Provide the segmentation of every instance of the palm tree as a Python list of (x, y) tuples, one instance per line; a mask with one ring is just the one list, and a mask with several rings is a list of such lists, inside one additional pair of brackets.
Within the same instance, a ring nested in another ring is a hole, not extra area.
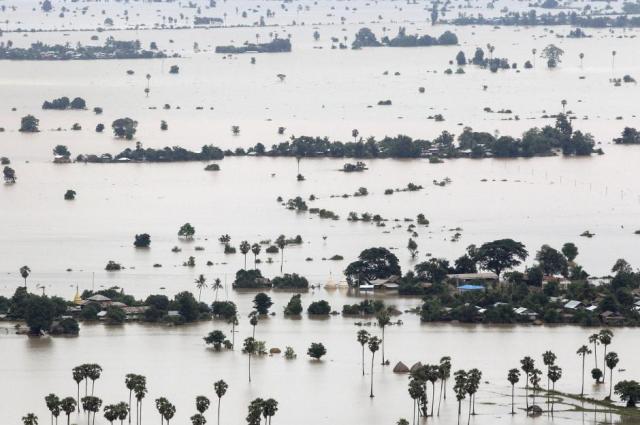
[(585, 361), (585, 357), (586, 355), (591, 353), (591, 350), (585, 344), (578, 349), (576, 353), (580, 356), (582, 356), (582, 381), (581, 394), (579, 395), (583, 396), (584, 394), (584, 377)]
[(619, 361), (618, 355), (614, 352), (610, 352), (605, 356), (605, 360), (607, 368), (609, 368), (610, 372), (610, 384), (609, 399), (611, 399), (612, 383), (613, 374), (613, 370), (617, 365)]
[(170, 421), (174, 416), (176, 412), (176, 406), (167, 401), (165, 406), (164, 407), (162, 415), (163, 417), (166, 421), (167, 425), (169, 425)]
[(439, 367), (436, 365), (427, 365), (426, 372), (426, 380), (432, 383), (432, 394), (431, 411), (431, 415), (433, 418), (433, 413), (435, 401), (435, 384), (439, 377)]
[(93, 423), (95, 423), (95, 414), (99, 411), (102, 404), (102, 400), (100, 398), (92, 396), (84, 396), (81, 400), (83, 406), (83, 410), (87, 411), (87, 425), (90, 423), (91, 413), (93, 413)]
[(60, 400), (58, 396), (52, 393), (45, 397), (45, 402), (47, 407), (51, 414), (51, 424), (53, 425), (54, 416), (57, 424), (57, 418), (60, 413)]
[(136, 379), (136, 384), (134, 388), (134, 393), (136, 398), (137, 404), (137, 410), (136, 414), (137, 424), (142, 424), (142, 401), (148, 391), (146, 385), (146, 379), (144, 376), (138, 375)]
[(161, 424), (163, 424), (164, 418), (164, 411), (166, 407), (169, 402), (168, 401), (165, 397), (161, 397), (155, 400), (155, 402), (156, 408), (161, 418)]
[(243, 351), (244, 352), (249, 355), (248, 356), (248, 360), (249, 382), (251, 382), (251, 356), (255, 353), (257, 348), (257, 344), (256, 340), (252, 337), (249, 337), (244, 340)]
[(113, 425), (113, 421), (117, 420), (118, 418), (118, 413), (117, 406), (112, 404), (110, 405), (106, 405), (103, 410), (104, 412), (104, 418), (112, 425)]
[(76, 382), (77, 386), (77, 396), (76, 403), (78, 410), (78, 414), (80, 411), (80, 384), (84, 379), (85, 378), (83, 369), (81, 366), (77, 366), (72, 369), (73, 380)]
[(130, 406), (128, 406), (126, 402), (121, 402), (116, 405), (116, 409), (118, 414), (118, 418), (121, 422), (121, 425), (122, 425), (124, 420), (128, 418), (126, 417), (129, 416), (129, 412)]
[(196, 402), (195, 400), (196, 405), (196, 409), (200, 414), (204, 414), (205, 411), (209, 408), (210, 404), (210, 400), (205, 396), (196, 396)]
[(534, 69), (535, 67), (535, 61), (537, 50), (538, 49), (533, 48), (532, 50), (533, 64)]
[(468, 423), (470, 422), (470, 415), (476, 415), (475, 410), (475, 395), (478, 391), (482, 376), (482, 372), (475, 368), (468, 371), (468, 378), (467, 382), (466, 391), (469, 395), (470, 398), (469, 403), (470, 405)]
[(461, 409), (461, 401), (466, 397), (467, 375), (466, 371), (462, 370), (455, 371), (454, 376), (455, 382), (454, 387), (454, 391), (456, 394), (456, 398), (458, 402), (458, 425), (459, 425), (460, 421)]
[(374, 362), (375, 352), (378, 351), (380, 344), (380, 339), (376, 336), (374, 336), (369, 339), (368, 344), (369, 350), (370, 350), (372, 354), (371, 369), (371, 384), (370, 397), (372, 398), (374, 397), (373, 390), (373, 372)]
[(271, 423), (271, 419), (276, 413), (278, 409), (278, 403), (275, 399), (271, 398), (269, 398), (263, 402), (263, 415), (265, 418), (265, 423), (266, 425), (268, 419), (268, 425), (272, 424)]
[(528, 391), (529, 377), (530, 373), (534, 371), (535, 367), (534, 361), (530, 356), (525, 356), (520, 362), (522, 371), (526, 374), (525, 381), (525, 390), (526, 408), (528, 413)]
[(66, 397), (60, 401), (60, 407), (63, 412), (67, 415), (67, 425), (71, 424), (70, 423), (70, 415), (75, 411), (77, 402), (76, 401), (73, 397)]
[(612, 52), (612, 70), (614, 69), (615, 59), (615, 57), (617, 53), (614, 49)]
[(21, 275), (24, 280), (25, 286), (26, 289), (27, 287), (27, 279), (29, 276), (31, 272), (30, 268), (29, 267), (25, 265), (20, 268), (19, 271)]
[(593, 344), (594, 362), (594, 368), (598, 368), (597, 355), (597, 346), (599, 343), (599, 334), (597, 333), (593, 333), (595, 334), (590, 335), (588, 339), (589, 343)]
[(125, 378), (125, 383), (126, 387), (129, 391), (128, 414), (129, 420), (129, 424), (131, 424), (131, 406), (132, 394), (138, 380), (138, 375), (134, 374), (127, 374)]
[(382, 365), (385, 365), (384, 354), (384, 347), (385, 339), (384, 334), (385, 328), (390, 322), (390, 316), (386, 308), (379, 311), (376, 315), (377, 320), (378, 324), (382, 331), (382, 351), (381, 349), (382, 357)]
[(359, 131), (357, 129), (353, 129), (352, 132), (352, 136), (354, 139), (354, 143), (357, 142), (357, 138), (359, 134)]
[(535, 368), (530, 374), (530, 378), (529, 378), (531, 385), (532, 383), (533, 390), (532, 395), (533, 393), (533, 405), (535, 405), (535, 398), (537, 390), (539, 390), (539, 384), (541, 379), (540, 376), (542, 373), (539, 369)]
[(357, 334), (357, 341), (361, 344), (362, 350), (362, 376), (366, 375), (365, 374), (364, 364), (365, 350), (365, 345), (368, 343), (370, 336), (369, 332), (366, 330), (359, 330)]
[(227, 322), (232, 324), (232, 332), (231, 330), (232, 336), (232, 342), (231, 347), (233, 351), (235, 348), (235, 335), (236, 331), (235, 330), (235, 326), (239, 324), (237, 314), (234, 314)]
[(38, 425), (38, 417), (36, 416), (32, 413), (28, 413), (26, 416), (22, 417), (22, 419), (23, 425)]
[[(613, 336), (613, 332), (609, 329), (602, 329), (599, 333), (599, 339), (600, 343), (604, 346), (604, 357), (606, 360), (607, 351), (607, 347), (611, 344)], [(606, 369), (604, 366), (603, 369), (603, 375), (606, 371)], [(603, 376), (603, 383), (606, 379), (606, 376)]]
[(91, 364), (87, 365), (87, 378), (89, 378), (92, 382), (92, 390), (91, 395), (94, 395), (94, 391), (95, 381), (100, 378), (102, 370), (101, 366), (97, 364)]
[(253, 338), (255, 338), (255, 330), (257, 325), (259, 321), (258, 317), (255, 311), (250, 314), (250, 324), (253, 328), (252, 335)]
[(281, 252), (281, 265), (280, 272), (282, 273), (283, 266), (284, 250), (284, 249), (286, 245), (286, 239), (284, 235), (280, 235), (276, 240), (276, 245), (277, 245)]
[(251, 246), (248, 241), (244, 240), (246, 241), (242, 241), (239, 246), (240, 251), (244, 256), (244, 268), (246, 271), (246, 257), (247, 253), (251, 250)]
[(150, 74), (146, 74), (147, 86), (146, 84), (145, 92), (147, 97), (148, 97), (150, 90), (150, 82), (151, 76)]
[[(555, 365), (551, 365), (548, 371), (548, 377), (552, 382), (552, 391), (556, 392), (555, 391), (555, 384), (562, 376), (562, 370), (559, 366)], [(552, 406), (551, 411), (553, 412), (554, 405), (553, 398), (552, 400)]]
[(254, 257), (254, 271), (257, 267), (257, 256), (260, 254), (261, 250), (261, 245), (257, 243), (254, 243), (251, 247), (251, 252), (253, 253)]
[[(413, 401), (413, 422), (415, 425), (416, 415), (416, 406), (419, 398), (423, 397), (424, 393), (422, 382), (417, 379), (410, 379), (409, 386), (408, 390), (409, 394)], [(419, 409), (418, 411), (418, 417), (420, 414)]]
[(582, 68), (583, 67), (583, 63), (584, 53), (581, 52), (579, 55), (580, 63), (580, 68)]
[(445, 356), (440, 359), (440, 363), (438, 367), (439, 378), (441, 383), (440, 389), (438, 409), (437, 415), (439, 416), (440, 406), (443, 396), (443, 392), (445, 401), (446, 399), (446, 383), (450, 376), (451, 372), (451, 359), (449, 356)]
[(562, 101), (561, 99), (561, 103), (563, 110), (563, 114), (565, 113), (565, 109), (567, 104), (567, 102), (564, 98)]
[(223, 380), (220, 380), (214, 383), (214, 389), (216, 394), (218, 398), (218, 402), (217, 421), (218, 425), (219, 425), (220, 421), (220, 413), (221, 399), (226, 393), (228, 388), (228, 384)]
[[(549, 371), (550, 366), (554, 365), (557, 358), (557, 357), (554, 353), (550, 351), (545, 351), (542, 356), (544, 365), (547, 366), (547, 376)], [(549, 379), (548, 377), (547, 384), (547, 391), (549, 391)]]
[(203, 415), (198, 413), (190, 417), (190, 418), (192, 425), (205, 425), (206, 423), (206, 419)]
[(512, 406), (511, 415), (515, 414), (514, 407), (515, 383), (516, 385), (519, 381), (520, 377), (520, 371), (516, 368), (514, 368), (509, 370), (507, 378), (510, 383), (512, 386)]
[(207, 288), (206, 279), (203, 274), (200, 274), (198, 278), (195, 280), (196, 286), (199, 291), (198, 303), (201, 299), (201, 293), (203, 288)]

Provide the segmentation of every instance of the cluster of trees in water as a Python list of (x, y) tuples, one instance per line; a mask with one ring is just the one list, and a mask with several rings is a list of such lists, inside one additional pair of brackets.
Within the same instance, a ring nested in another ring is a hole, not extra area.
[(640, 144), (640, 132), (634, 128), (630, 127), (625, 127), (622, 133), (620, 138), (613, 139), (616, 144)]
[(537, 14), (535, 10), (531, 10), (525, 13), (515, 12), (510, 12), (503, 16), (493, 17), (485, 17), (481, 15), (475, 16), (462, 15), (446, 22), (455, 25), (475, 25), (510, 26), (539, 26), (568, 25), (586, 28), (605, 28), (609, 27), (618, 28), (622, 28), (629, 27), (633, 28), (640, 27), (640, 16), (621, 15), (615, 16), (582, 16), (575, 12), (565, 13), (567, 12)]
[(216, 46), (215, 51), (216, 53), (227, 54), (239, 54), (251, 52), (252, 53), (274, 53), (291, 52), (292, 46), (289, 39), (274, 38), (274, 39), (266, 43), (246, 43), (241, 46), (235, 46), (231, 45), (223, 46)]
[(43, 110), (52, 109), (56, 110), (77, 109), (86, 109), (86, 102), (83, 98), (77, 97), (72, 100), (65, 96), (58, 98), (48, 101), (44, 100), (42, 107)]
[(408, 47), (431, 46), (435, 46), (439, 45), (443, 46), (458, 45), (458, 39), (456, 35), (450, 31), (446, 31), (438, 37), (433, 37), (429, 35), (406, 35), (406, 27), (400, 27), (396, 36), (392, 38), (385, 36), (379, 41), (374, 33), (370, 29), (365, 27), (360, 29), (356, 34), (352, 46), (353, 50), (365, 47), (378, 47), (382, 46), (395, 47)]
[[(87, 424), (95, 423), (95, 416), (102, 411), (104, 419), (111, 424), (118, 420), (122, 425), (126, 419), (131, 425), (134, 414), (131, 409), (135, 397), (135, 425), (142, 425), (143, 421), (142, 410), (143, 403), (149, 392), (146, 376), (133, 373), (126, 374), (123, 385), (128, 393), (128, 401), (124, 401), (103, 405), (103, 399), (95, 395), (95, 383), (103, 376), (103, 369), (99, 364), (87, 363), (74, 367), (70, 373), (77, 388), (76, 394), (72, 396), (60, 397), (52, 392), (43, 398), (51, 416), (51, 423), (57, 422), (59, 416), (64, 413), (67, 417), (67, 424), (70, 424), (71, 417), (76, 411), (79, 418), (82, 409), (87, 418)], [(272, 398), (264, 399), (256, 398), (249, 404), (247, 420), (248, 425), (260, 425), (263, 417), (269, 421), (278, 412), (278, 402)], [(161, 396), (155, 399), (154, 405), (161, 419), (161, 424), (169, 424), (177, 412), (176, 406), (165, 397)], [(205, 425), (207, 421), (205, 414), (212, 404), (210, 399), (204, 395), (197, 395), (195, 399), (195, 407), (196, 413), (189, 418), (192, 425)], [(217, 399), (217, 424), (220, 425), (221, 401), (229, 389), (229, 385), (223, 380), (217, 380), (213, 385), (215, 395)], [(38, 417), (32, 413), (27, 413), (22, 419), (23, 425), (38, 425)], [(81, 398), (81, 386), (84, 382), (84, 394)], [(91, 390), (89, 391), (88, 384), (91, 380)]]
[(23, 48), (15, 47), (11, 41), (0, 43), (0, 59), (19, 60), (82, 60), (105, 59), (131, 59), (154, 58), (165, 58), (166, 54), (161, 51), (153, 50), (146, 50), (142, 48), (140, 41), (129, 41), (117, 40), (112, 37), (108, 37), (103, 46), (94, 46), (86, 45), (84, 46), (79, 43), (74, 47), (68, 43), (64, 45), (59, 44), (51, 45), (45, 44), (41, 42), (32, 43), (29, 48)]

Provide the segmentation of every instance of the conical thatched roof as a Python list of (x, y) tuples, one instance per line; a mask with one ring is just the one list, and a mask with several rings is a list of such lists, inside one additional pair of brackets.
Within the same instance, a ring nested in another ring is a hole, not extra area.
[(393, 372), (396, 373), (407, 373), (410, 371), (409, 369), (403, 362), (399, 361), (395, 366), (393, 369)]
[(422, 363), (420, 362), (418, 362), (414, 364), (410, 369), (411, 372), (413, 372), (417, 370), (418, 368), (422, 367)]

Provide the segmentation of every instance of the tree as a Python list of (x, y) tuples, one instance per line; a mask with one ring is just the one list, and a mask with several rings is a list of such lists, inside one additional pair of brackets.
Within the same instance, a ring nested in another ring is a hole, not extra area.
[(150, 235), (146, 233), (142, 233), (144, 234), (136, 234), (135, 237), (134, 242), (134, 246), (137, 248), (147, 248), (150, 246), (151, 242)]
[[(552, 382), (552, 391), (556, 392), (555, 391), (555, 385), (558, 380), (562, 377), (562, 370), (559, 366), (555, 365), (553, 365), (549, 367), (549, 368), (547, 376)], [(554, 402), (555, 398), (552, 398), (552, 411), (553, 413)]]
[(409, 394), (413, 401), (413, 422), (415, 425), (415, 417), (416, 405), (421, 401), (418, 401), (424, 398), (424, 389), (423, 382), (419, 380), (414, 378), (409, 381), (409, 386), (408, 390)]
[(95, 414), (99, 411), (102, 404), (102, 400), (100, 398), (92, 396), (84, 396), (81, 400), (84, 411), (88, 412), (87, 424), (89, 424), (89, 420), (91, 416), (91, 413), (93, 413), (93, 423), (95, 423)]
[(364, 377), (365, 373), (364, 364), (365, 350), (365, 346), (368, 342), (370, 338), (370, 333), (366, 330), (359, 330), (357, 333), (357, 340), (360, 344), (362, 348), (362, 374)]
[[(544, 365), (547, 366), (547, 376), (549, 371), (550, 367), (554, 365), (557, 358), (557, 357), (554, 353), (550, 351), (545, 351), (542, 356)], [(549, 378), (548, 376), (547, 385), (547, 391), (549, 391)]]
[(515, 384), (519, 383), (520, 375), (520, 371), (516, 368), (514, 368), (509, 370), (507, 378), (510, 383), (512, 387), (512, 401), (511, 406), (512, 404), (511, 415), (515, 414), (514, 408), (514, 404)]
[(102, 371), (102, 369), (100, 365), (96, 364), (87, 364), (86, 367), (86, 377), (90, 380), (92, 381), (92, 388), (91, 393), (92, 397), (94, 395), (94, 391), (95, 381), (100, 378)]
[(331, 307), (329, 303), (325, 300), (316, 301), (311, 303), (307, 308), (307, 312), (312, 315), (326, 316), (331, 313)]
[(76, 194), (77, 194), (75, 190), (70, 189), (65, 192), (64, 197), (65, 200), (75, 200)]
[(55, 305), (51, 299), (45, 296), (29, 295), (24, 306), (24, 318), (30, 330), (30, 334), (35, 335), (40, 335), (45, 332), (49, 331), (54, 319), (56, 316), (56, 309)]
[(261, 252), (261, 248), (260, 244), (256, 243), (254, 243), (251, 247), (251, 252), (253, 253), (254, 257), (254, 269), (258, 268), (257, 267), (257, 257), (260, 253)]
[(438, 417), (439, 415), (440, 406), (443, 396), (446, 401), (446, 384), (448, 379), (450, 378), (452, 366), (451, 363), (451, 357), (447, 356), (443, 356), (440, 360), (438, 367), (438, 371), (439, 377), (441, 384), (438, 407)]
[(462, 400), (466, 398), (467, 378), (467, 372), (461, 369), (455, 372), (454, 375), (455, 382), (454, 387), (454, 391), (456, 395), (456, 398), (458, 402), (458, 425), (459, 425), (460, 421), (461, 409), (461, 404)]
[(449, 272), (449, 264), (448, 260), (439, 258), (430, 258), (429, 260), (418, 264), (414, 267), (414, 269), (418, 279), (433, 283), (441, 283), (446, 277)]
[(6, 165), (3, 169), (3, 177), (5, 182), (8, 183), (15, 183), (16, 179), (17, 179), (16, 174), (14, 169)]
[(256, 294), (253, 301), (254, 307), (258, 314), (264, 315), (268, 314), (269, 310), (273, 303), (270, 297), (265, 293), (260, 293)]
[(425, 376), (427, 381), (431, 382), (432, 386), (431, 415), (433, 418), (433, 413), (435, 401), (435, 384), (440, 377), (439, 372), (439, 367), (436, 365), (426, 365)]
[(256, 353), (257, 349), (257, 342), (253, 337), (249, 337), (244, 340), (243, 348), (243, 352), (247, 354), (248, 354), (248, 359), (249, 359), (248, 363), (249, 377), (249, 382), (251, 382), (251, 356)]
[(51, 414), (51, 421), (52, 425), (53, 425), (54, 417), (57, 424), (57, 419), (60, 413), (60, 400), (58, 396), (52, 393), (51, 393), (45, 397), (45, 402), (47, 407)]
[(372, 353), (371, 368), (371, 376), (370, 397), (372, 398), (374, 397), (373, 390), (373, 373), (375, 352), (379, 350), (380, 343), (380, 339), (376, 336), (374, 336), (368, 339), (368, 347), (371, 353)]
[(269, 425), (271, 424), (271, 419), (276, 413), (278, 409), (278, 403), (275, 399), (272, 398), (266, 399), (263, 404), (263, 415), (265, 418), (265, 422), (266, 424), (267, 420)]
[[(613, 336), (613, 332), (609, 329), (602, 329), (599, 333), (599, 339), (600, 343), (604, 346), (604, 357), (606, 363), (607, 348), (609, 344), (610, 345), (612, 341)], [(604, 368), (603, 366), (603, 370), (607, 370)]]
[(220, 351), (223, 345), (227, 340), (225, 335), (222, 331), (218, 330), (213, 330), (215, 331), (210, 332), (207, 336), (203, 338), (206, 344), (210, 345), (211, 343), (216, 351)]
[(578, 349), (576, 353), (580, 356), (582, 356), (582, 384), (580, 396), (584, 396), (584, 377), (585, 359), (586, 355), (591, 353), (591, 350), (585, 344)]
[(579, 55), (580, 63), (580, 68), (582, 68), (583, 67), (583, 63), (584, 53), (581, 52)]
[(202, 288), (207, 288), (206, 279), (203, 274), (200, 274), (198, 278), (195, 280), (196, 286), (196, 287), (199, 291), (198, 303), (201, 299)]
[(525, 374), (525, 391), (526, 407), (528, 412), (528, 398), (529, 378), (530, 374), (535, 370), (535, 362), (530, 356), (526, 356), (520, 361), (522, 370)]
[(106, 405), (103, 410), (104, 412), (104, 418), (112, 425), (114, 421), (118, 419), (119, 413), (117, 409), (117, 405), (116, 405), (110, 404), (112, 405)]
[(611, 399), (612, 382), (613, 376), (613, 370), (617, 365), (619, 361), (618, 355), (614, 352), (609, 352), (605, 357), (605, 362), (608, 369), (609, 367), (610, 373), (610, 382), (609, 399)]
[(19, 130), (21, 132), (25, 132), (30, 133), (39, 132), (39, 120), (32, 115), (28, 115), (21, 118), (21, 126)]
[(139, 375), (133, 374), (127, 374), (125, 378), (125, 383), (126, 387), (129, 391), (129, 399), (128, 406), (127, 410), (129, 418), (129, 425), (131, 422), (131, 406), (132, 394), (139, 382), (144, 378)]
[(284, 249), (286, 245), (286, 239), (284, 235), (280, 235), (276, 240), (275, 242), (281, 253), (281, 263), (280, 272), (282, 273), (284, 257)]
[(561, 58), (564, 53), (564, 51), (553, 44), (550, 44), (544, 48), (540, 56), (547, 59), (547, 64), (548, 68), (554, 68), (561, 62)]
[(597, 356), (597, 346), (599, 343), (599, 334), (597, 333), (593, 333), (595, 334), (590, 335), (588, 339), (589, 343), (593, 343), (594, 363), (594, 367), (596, 368), (598, 367)]
[(210, 400), (205, 396), (200, 395), (202, 396), (197, 396), (195, 402), (196, 406), (196, 410), (201, 414), (205, 414), (203, 413), (209, 408), (210, 404)]
[(323, 344), (321, 343), (312, 343), (307, 352), (307, 353), (310, 357), (314, 359), (318, 360), (322, 359), (320, 358), (325, 355), (327, 351)]
[(301, 294), (293, 295), (287, 304), (284, 309), (284, 316), (298, 316), (302, 313), (303, 309), (301, 302)]
[(562, 248), (562, 252), (565, 256), (569, 262), (573, 262), (577, 256), (578, 254), (578, 249), (576, 245), (570, 242), (568, 242), (564, 244)]
[(252, 333), (252, 337), (256, 338), (255, 337), (255, 333), (256, 325), (258, 324), (259, 320), (256, 314), (256, 312), (252, 312), (250, 315), (250, 325), (251, 325), (253, 329)]
[(183, 237), (187, 239), (193, 239), (193, 237), (195, 233), (195, 228), (189, 223), (184, 223), (180, 228), (178, 232), (178, 237)]
[(217, 419), (218, 425), (219, 425), (220, 421), (220, 413), (221, 399), (226, 393), (228, 388), (228, 384), (223, 380), (219, 380), (214, 383), (214, 389), (216, 394), (218, 398), (218, 404)]
[(55, 156), (59, 156), (65, 158), (69, 158), (71, 155), (71, 153), (65, 145), (56, 145), (54, 149), (53, 148), (53, 153)]
[(386, 309), (381, 309), (376, 315), (377, 322), (382, 331), (382, 351), (381, 349), (382, 357), (382, 365), (386, 364), (385, 363), (384, 356), (384, 348), (385, 338), (384, 336), (385, 328), (391, 321), (389, 313)]
[(116, 419), (120, 420), (121, 424), (122, 425), (124, 420), (129, 416), (129, 408), (126, 402), (119, 402), (116, 406), (116, 410), (118, 414), (118, 418)]
[(480, 246), (475, 253), (475, 260), (480, 264), (481, 268), (495, 272), (499, 279), (502, 270), (513, 268), (517, 266), (528, 257), (528, 253), (523, 244), (511, 239), (502, 239), (486, 243)]
[(547, 245), (543, 245), (536, 254), (536, 260), (539, 262), (544, 274), (549, 275), (559, 274), (566, 275), (568, 268), (567, 260), (562, 253)]
[(213, 283), (212, 288), (215, 292), (214, 304), (215, 303), (217, 303), (218, 297), (218, 290), (222, 288), (221, 280), (218, 278), (216, 278)]
[(26, 416), (22, 417), (22, 419), (23, 425), (38, 425), (38, 417), (32, 413), (28, 413)]
[(240, 243), (239, 248), (244, 257), (244, 269), (246, 269), (246, 257), (248, 253), (251, 249), (251, 246), (249, 242), (245, 240)]
[(176, 408), (174, 405), (167, 401), (166, 404), (163, 409), (162, 415), (165, 420), (166, 420), (167, 424), (167, 425), (171, 422), (170, 421), (174, 416), (176, 412)]
[(70, 416), (76, 409), (77, 404), (76, 400), (72, 397), (66, 397), (61, 400), (60, 401), (60, 408), (67, 416), (67, 425), (70, 425)]
[(78, 366), (73, 368), (72, 372), (73, 380), (76, 382), (77, 386), (77, 394), (76, 405), (78, 409), (78, 412), (80, 412), (80, 384), (85, 378), (84, 369), (82, 366)]
[(50, 0), (44, 0), (42, 3), (41, 9), (46, 13), (50, 12), (53, 9), (52, 4)]
[(27, 265), (23, 266), (19, 269), (20, 274), (24, 280), (25, 285), (24, 286), (26, 289), (27, 287), (27, 279), (29, 276), (31, 272), (31, 269)]
[(344, 272), (349, 284), (353, 286), (358, 286), (364, 282), (369, 282), (375, 279), (386, 279), (392, 276), (396, 276), (401, 275), (401, 271), (397, 257), (387, 249), (382, 247), (369, 248), (362, 251), (358, 257), (358, 260), (353, 262), (348, 265)]
[(628, 381), (629, 380), (624, 380), (617, 383), (614, 388), (615, 394), (619, 395), (621, 400), (626, 402), (626, 407), (635, 407), (639, 399), (640, 401), (640, 384), (634, 380)]
[(138, 424), (141, 424), (142, 420), (142, 402), (146, 395), (148, 391), (146, 385), (146, 378), (143, 376), (138, 376), (136, 382), (135, 386), (133, 390), (136, 398), (136, 407), (137, 405), (136, 419)]
[(465, 388), (466, 393), (469, 395), (469, 409), (468, 424), (470, 421), (471, 414), (475, 415), (475, 394), (477, 393), (481, 381), (482, 373), (479, 369), (474, 368), (469, 370), (467, 374), (467, 380)]
[(112, 122), (112, 127), (115, 137), (120, 138), (124, 138), (127, 140), (132, 140), (137, 130), (138, 122), (127, 117), (117, 119)]
[(190, 418), (192, 425), (205, 425), (206, 423), (206, 419), (202, 414), (198, 413), (199, 414), (192, 415)]
[(409, 238), (407, 248), (409, 251), (412, 259), (413, 259), (417, 256), (418, 252), (418, 246), (416, 242), (411, 238)]
[(591, 375), (597, 385), (598, 384), (600, 383), (600, 379), (603, 377), (603, 373), (602, 370), (596, 367), (591, 370)]
[(174, 300), (175, 304), (177, 305), (177, 309), (180, 315), (185, 322), (193, 322), (197, 320), (200, 316), (200, 307), (198, 303), (192, 293), (187, 291), (183, 291), (175, 295)]

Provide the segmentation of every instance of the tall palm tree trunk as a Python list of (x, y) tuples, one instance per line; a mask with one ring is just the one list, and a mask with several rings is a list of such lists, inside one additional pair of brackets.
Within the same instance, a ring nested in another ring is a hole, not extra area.
[(249, 353), (248, 369), (249, 375), (249, 382), (251, 382), (251, 353)]
[(132, 390), (130, 390), (129, 398), (128, 411), (128, 423), (131, 424), (131, 406), (132, 394)]
[(604, 349), (603, 364), (603, 382), (606, 382), (606, 359), (607, 349), (607, 345), (604, 345)]
[(469, 400), (468, 417), (468, 425), (470, 422), (471, 415), (472, 409), (472, 395), (470, 395)]
[(220, 423), (220, 412), (221, 398), (219, 397), (218, 407), (217, 412), (217, 424), (219, 425)]
[(584, 396), (584, 376), (585, 360), (585, 356), (583, 353), (582, 358), (583, 356), (582, 363), (582, 380), (581, 393), (581, 397)]
[(511, 413), (512, 415), (515, 414), (514, 407), (514, 400), (515, 386), (516, 385), (512, 384), (512, 408)]
[(77, 410), (79, 414), (80, 412), (80, 396), (79, 398), (80, 392), (80, 384), (78, 381), (77, 386)]
[[(609, 399), (611, 399), (612, 391), (612, 384), (613, 372), (613, 368), (611, 368), (610, 371), (610, 386), (609, 395)], [(603, 381), (604, 383), (604, 378)]]
[(385, 326), (382, 326), (382, 363), (380, 364), (384, 365), (385, 364), (384, 355), (385, 349), (384, 351), (385, 341), (384, 333), (385, 331)]
[(435, 401), (435, 382), (432, 382), (432, 396), (431, 413), (432, 418), (433, 416), (434, 407)]
[(442, 380), (441, 383), (439, 397), (439, 401), (438, 405), (437, 416), (439, 416), (441, 402), (442, 400), (443, 388), (444, 384), (444, 380)]
[(365, 376), (365, 367), (364, 363), (365, 361), (365, 349), (363, 344), (362, 346), (362, 376)]
[(371, 372), (371, 378), (370, 383), (371, 381), (370, 388), (370, 397), (374, 397), (373, 390), (373, 380), (374, 362), (375, 352), (372, 353)]

